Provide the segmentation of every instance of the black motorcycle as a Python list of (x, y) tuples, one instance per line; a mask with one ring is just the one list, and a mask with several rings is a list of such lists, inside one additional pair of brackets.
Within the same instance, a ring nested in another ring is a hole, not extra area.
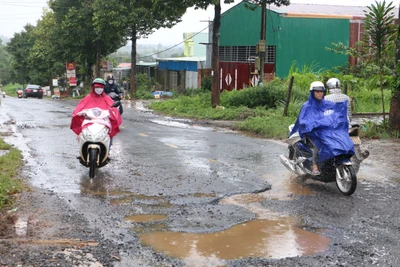
[(118, 108), (118, 109), (120, 113), (121, 116), (123, 113), (123, 109), (120, 99), (120, 95), (116, 94), (118, 93), (112, 92), (108, 94), (114, 102), (114, 105), (113, 106)]

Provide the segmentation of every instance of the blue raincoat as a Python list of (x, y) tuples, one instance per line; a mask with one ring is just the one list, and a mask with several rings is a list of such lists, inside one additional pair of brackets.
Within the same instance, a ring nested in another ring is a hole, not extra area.
[(317, 100), (313, 95), (314, 91), (311, 91), (307, 102), (303, 104), (301, 110), (291, 134), (292, 134), (298, 131), (301, 138), (308, 137), (317, 147), (319, 151), (319, 155), (318, 162), (322, 162), (339, 155), (354, 155), (354, 145), (348, 134), (348, 130), (349, 126), (347, 118), (347, 101), (336, 103), (326, 100)]

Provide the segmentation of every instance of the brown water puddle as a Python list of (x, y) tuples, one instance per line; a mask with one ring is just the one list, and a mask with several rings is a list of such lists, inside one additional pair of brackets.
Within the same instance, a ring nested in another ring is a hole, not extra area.
[(163, 220), (168, 218), (169, 217), (165, 215), (155, 214), (146, 215), (148, 214), (143, 214), (141, 215), (137, 215), (125, 217), (124, 220), (130, 222), (149, 222)]
[(263, 197), (265, 198), (277, 200), (291, 200), (293, 196), (297, 195), (301, 195), (306, 196), (315, 195), (315, 193), (307, 186), (305, 181), (300, 180), (300, 178), (297, 178), (287, 173), (282, 173), (281, 175), (269, 176), (266, 175), (261, 178), (267, 181), (272, 185), (271, 190), (268, 190), (262, 193)]
[(154, 206), (167, 208), (172, 206), (173, 205), (169, 203), (164, 196), (149, 196), (141, 194), (131, 195), (132, 194), (119, 198), (118, 198), (110, 200), (110, 205), (131, 205), (135, 204), (135, 200), (141, 200), (154, 201), (154, 204), (148, 203), (147, 202), (146, 206)]
[(228, 260), (251, 257), (276, 258), (280, 258), (310, 255), (327, 250), (330, 239), (315, 233), (303, 230), (293, 224), (293, 219), (287, 217), (274, 220), (256, 220), (236, 225), (222, 232), (201, 234), (166, 232), (160, 232), (146, 233), (139, 236), (144, 245), (151, 246), (158, 252), (163, 252), (170, 256), (179, 258), (189, 261), (210, 262), (207, 264), (220, 264), (222, 260)]
[(154, 232), (166, 231), (168, 228), (167, 224), (166, 224), (162, 222), (155, 222), (157, 223), (153, 223), (147, 224), (142, 227), (141, 228), (140, 226), (131, 228), (129, 229), (133, 231), (137, 234), (140, 235), (145, 233)]

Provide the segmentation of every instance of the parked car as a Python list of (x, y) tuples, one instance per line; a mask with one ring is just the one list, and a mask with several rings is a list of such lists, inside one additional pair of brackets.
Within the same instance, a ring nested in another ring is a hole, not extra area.
[(32, 85), (28, 84), (26, 88), (24, 89), (23, 96), (24, 98), (31, 97), (36, 97), (40, 99), (44, 98), (43, 97), (43, 89), (38, 85)]

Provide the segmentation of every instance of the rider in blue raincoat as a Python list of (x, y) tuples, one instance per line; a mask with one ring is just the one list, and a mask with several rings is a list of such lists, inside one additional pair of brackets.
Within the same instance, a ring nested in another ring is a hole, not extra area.
[(307, 137), (313, 144), (317, 148), (314, 150), (313, 165), (313, 175), (319, 175), (318, 163), (325, 161), (339, 155), (354, 155), (354, 145), (348, 134), (349, 125), (347, 118), (347, 101), (336, 103), (323, 99), (326, 91), (323, 82), (316, 81), (310, 84), (310, 94), (307, 102), (303, 104), (294, 127), (290, 135), (298, 131), (301, 138)]

